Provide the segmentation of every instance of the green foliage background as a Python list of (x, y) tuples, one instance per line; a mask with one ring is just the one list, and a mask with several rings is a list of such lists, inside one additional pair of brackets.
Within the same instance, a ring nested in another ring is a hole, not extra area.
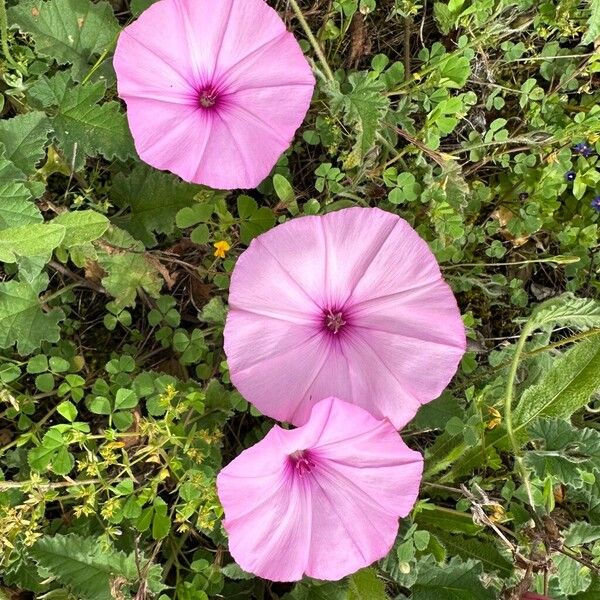
[[(311, 109), (291, 148), (256, 191), (225, 193), (190, 184), (142, 164), (137, 158), (116, 91), (111, 59), (118, 32), (153, 0), (10, 0), (0, 4), (0, 403), (0, 597), (99, 600), (125, 598), (339, 600), (517, 599), (528, 590), (543, 591), (556, 600), (590, 600), (600, 597), (600, 354), (599, 214), (590, 204), (600, 193), (600, 2), (596, 0), (455, 0), (421, 3), (416, 0), (336, 0), (329, 3), (273, 4), (300, 40), (319, 79)], [(396, 545), (383, 561), (338, 583), (303, 581), (295, 585), (270, 584), (242, 572), (229, 557), (214, 480), (219, 466), (262, 437), (270, 426), (231, 386), (221, 345), (229, 279), (237, 257), (254, 236), (287, 219), (352, 206), (377, 206), (405, 217), (430, 244), (458, 298), (468, 331), (469, 349), (449, 390), (421, 411), (402, 436), (426, 456), (426, 468), (419, 503), (402, 524)], [(297, 17), (301, 10), (325, 54), (320, 58)], [(232, 245), (225, 258), (215, 257), (213, 244), (223, 240)], [(588, 157), (573, 149), (584, 141), (592, 149)]]

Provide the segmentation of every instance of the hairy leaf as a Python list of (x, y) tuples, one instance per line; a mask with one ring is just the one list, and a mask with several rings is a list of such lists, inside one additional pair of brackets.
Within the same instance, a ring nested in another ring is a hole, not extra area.
[(349, 593), (348, 600), (389, 600), (385, 588), (385, 583), (377, 576), (377, 572), (372, 568), (367, 568), (361, 570), (354, 574), (349, 579)]
[(31, 191), (27, 184), (25, 176), (11, 161), (0, 155), (0, 230), (40, 222), (42, 219), (42, 215), (34, 203), (30, 201), (32, 197)]
[(587, 23), (588, 28), (581, 41), (583, 45), (592, 43), (600, 37), (600, 0), (588, 0), (591, 12), (590, 17)]
[(582, 471), (592, 472), (600, 469), (600, 432), (592, 429), (578, 429), (572, 426), (568, 421), (557, 419), (550, 420), (540, 419), (529, 428), (529, 434), (532, 440), (538, 440), (543, 443), (535, 450), (528, 451), (525, 456), (525, 461), (537, 474), (542, 479), (550, 475), (555, 477), (557, 481), (575, 488), (580, 488), (583, 484)]
[(60, 336), (60, 329), (58, 324), (64, 317), (63, 312), (57, 308), (47, 312), (43, 310), (38, 296), (47, 287), (49, 277), (45, 274), (41, 274), (32, 281), (21, 281), (13, 280), (6, 282), (0, 283), (0, 348), (9, 348), (15, 343), (20, 354), (25, 355), (40, 347), (42, 341), (58, 342)]
[(27, 175), (34, 172), (37, 164), (44, 155), (48, 134), (52, 128), (50, 122), (44, 113), (34, 111), (4, 120), (0, 120), (0, 139), (5, 148), (5, 156), (20, 170)]
[(331, 98), (331, 108), (334, 113), (341, 116), (345, 124), (356, 131), (356, 141), (351, 154), (345, 161), (345, 168), (352, 168), (358, 165), (370, 149), (374, 146), (377, 133), (389, 107), (389, 100), (382, 92), (385, 87), (384, 83), (378, 80), (370, 78), (366, 72), (360, 72), (349, 74), (348, 79), (351, 89), (347, 93), (342, 91), (339, 82), (330, 83), (327, 91)]
[(597, 365), (600, 358), (600, 335), (579, 343), (555, 360), (551, 368), (543, 374), (539, 381), (525, 390), (514, 412), (513, 419), (517, 429), (522, 429), (527, 426), (535, 419), (539, 417), (567, 417), (587, 403), (592, 393), (600, 388), (600, 370)]
[(422, 564), (420, 568), (417, 580), (412, 589), (412, 600), (438, 600), (442, 598), (446, 600), (489, 600), (491, 596), (489, 591), (482, 584), (479, 578), (481, 571), (481, 564), (473, 560), (463, 561), (458, 558), (454, 558), (445, 565), (440, 565), (432, 561), (426, 565)]
[(99, 238), (105, 233), (109, 226), (109, 220), (103, 215), (92, 210), (82, 210), (84, 211), (66, 212), (62, 213), (52, 221), (52, 223), (64, 227), (65, 231), (64, 239), (62, 240), (61, 245), (67, 248), (87, 243), (95, 240)]
[(54, 134), (68, 162), (77, 170), (83, 167), (86, 155), (92, 157), (100, 154), (109, 159), (117, 158), (123, 160), (135, 156), (132, 139), (123, 113), (119, 104), (114, 101), (98, 104), (104, 96), (106, 89), (106, 81), (100, 81), (84, 85), (74, 85), (66, 72), (59, 72), (53, 78), (43, 77), (30, 87), (29, 94), (45, 108), (55, 107), (57, 112), (52, 119)]
[(464, 559), (473, 559), (481, 562), (485, 571), (489, 571), (496, 572), (504, 577), (510, 576), (514, 570), (511, 561), (500, 553), (497, 544), (493, 541), (488, 541), (482, 536), (475, 538), (469, 538), (439, 530), (435, 530), (433, 533), (448, 551), (452, 555), (456, 555)]
[(594, 300), (586, 298), (579, 298), (570, 293), (566, 293), (556, 298), (553, 298), (539, 305), (533, 310), (527, 326), (533, 329), (543, 327), (548, 325), (555, 326), (566, 326), (579, 329), (586, 329), (594, 327), (600, 327), (600, 303)]
[(121, 226), (127, 230), (136, 238), (142, 241), (147, 246), (153, 246), (156, 242), (153, 232), (169, 234), (173, 232), (175, 228), (174, 215), (183, 208), (189, 207), (194, 204), (196, 195), (204, 190), (201, 186), (185, 183), (174, 176), (167, 173), (160, 172), (144, 165), (137, 165), (131, 173), (117, 175), (114, 179), (110, 193), (111, 199), (119, 208), (130, 208), (130, 213), (126, 219), (120, 221)]
[(111, 598), (111, 581), (118, 576), (123, 577), (129, 584), (137, 580), (137, 570), (133, 555), (128, 556), (111, 548), (107, 548), (96, 539), (91, 537), (82, 537), (74, 534), (47, 536), (37, 541), (29, 552), (39, 566), (50, 572), (61, 584), (67, 587), (81, 600), (106, 600)]
[(159, 297), (163, 282), (157, 270), (155, 263), (148, 259), (145, 253), (143, 244), (133, 238), (123, 230), (113, 227), (108, 232), (104, 241), (99, 243), (98, 262), (107, 274), (102, 280), (103, 285), (110, 294), (114, 296), (118, 307), (134, 306), (138, 288), (142, 289), (151, 296)]
[(35, 223), (1, 230), (0, 232), (0, 261), (8, 263), (12, 263), (16, 262), (18, 256), (33, 257), (40, 256), (49, 257), (55, 248), (59, 246), (65, 235), (65, 228), (61, 225), (41, 223)]
[(93, 3), (89, 0), (23, 0), (9, 10), (9, 21), (15, 23), (20, 30), (31, 35), (35, 43), (36, 50), (39, 55), (54, 59), (60, 64), (73, 64), (73, 77), (80, 82), (95, 61), (95, 57), (113, 46), (120, 31), (118, 23), (109, 4), (103, 1)]

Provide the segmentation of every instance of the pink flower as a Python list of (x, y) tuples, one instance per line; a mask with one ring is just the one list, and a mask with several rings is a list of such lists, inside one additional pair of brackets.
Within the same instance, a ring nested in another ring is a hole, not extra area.
[(239, 258), (232, 276), (224, 344), (233, 383), (248, 400), (267, 416), (300, 425), (307, 421), (312, 406), (322, 398), (333, 395), (358, 404), (379, 418), (386, 417), (399, 429), (413, 417), (421, 404), (436, 398), (450, 381), (465, 350), (465, 333), (456, 301), (426, 243), (402, 218), (379, 209), (351, 208), (325, 215), (293, 219), (256, 238)]
[(314, 405), (308, 424), (294, 430), (285, 430), (276, 426), (257, 444), (246, 450), (222, 470), (217, 478), (218, 494), (225, 511), (224, 527), (229, 534), (229, 550), (242, 569), (264, 578), (279, 581), (295, 581), (306, 575), (323, 580), (337, 580), (385, 556), (393, 545), (398, 529), (398, 518), (406, 516), (416, 501), (424, 461), (419, 453), (408, 448), (387, 420), (379, 421), (361, 408), (334, 398), (327, 398)]
[(552, 600), (550, 597), (538, 594), (534, 592), (526, 592), (525, 594), (521, 596), (521, 600)]
[(314, 78), (298, 44), (275, 11), (262, 0), (160, 0), (147, 9), (134, 23), (125, 28), (119, 38), (114, 59), (120, 97), (126, 101), (129, 125), (140, 157), (155, 168), (170, 170), (186, 180), (224, 189), (255, 187), (266, 177), (280, 156), (290, 144), (308, 109), (314, 86)]

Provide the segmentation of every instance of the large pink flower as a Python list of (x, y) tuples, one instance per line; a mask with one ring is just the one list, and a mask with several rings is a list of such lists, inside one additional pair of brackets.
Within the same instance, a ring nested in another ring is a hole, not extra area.
[(306, 422), (313, 404), (323, 398), (334, 395), (362, 406), (377, 417), (387, 417), (398, 429), (413, 417), (421, 404), (436, 398), (450, 381), (465, 350), (465, 333), (456, 301), (425, 241), (401, 218), (378, 209), (351, 208), (325, 215), (293, 219), (256, 238), (239, 258), (232, 276), (229, 300), (230, 309), (225, 328), (225, 347), (233, 383), (248, 400), (267, 416), (300, 425)]
[(127, 116), (138, 153), (143, 160), (155, 167), (172, 171), (186, 180), (224, 189), (255, 187), (266, 177), (284, 150), (288, 147), (308, 108), (314, 87), (314, 78), (298, 44), (275, 11), (262, 0), (160, 0), (147, 9), (134, 23), (125, 28), (119, 38), (114, 59), (119, 95), (127, 102)]
[(385, 556), (393, 545), (398, 529), (398, 518), (408, 515), (417, 498), (423, 463), (421, 455), (407, 447), (388, 420), (379, 421), (361, 408), (334, 398), (328, 398), (316, 404), (306, 425), (294, 430), (285, 430), (275, 426), (263, 440), (246, 450), (222, 470), (217, 479), (218, 492), (225, 511), (224, 526), (229, 535), (229, 546), (232, 556), (243, 569), (267, 579), (279, 581), (295, 581), (305, 575), (324, 580), (337, 580)]

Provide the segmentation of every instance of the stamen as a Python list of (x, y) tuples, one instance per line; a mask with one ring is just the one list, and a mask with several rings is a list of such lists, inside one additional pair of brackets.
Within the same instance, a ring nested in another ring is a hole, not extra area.
[(200, 94), (199, 100), (199, 104), (204, 108), (209, 108), (215, 105), (217, 100), (217, 93), (213, 90), (203, 90)]
[(316, 466), (313, 460), (311, 460), (310, 456), (307, 451), (303, 450), (298, 450), (291, 454), (290, 457), (299, 476), (301, 477), (308, 473)]
[(326, 325), (334, 334), (337, 334), (339, 331), (346, 323), (341, 312), (337, 312), (335, 313), (330, 310), (327, 314), (325, 319)]

